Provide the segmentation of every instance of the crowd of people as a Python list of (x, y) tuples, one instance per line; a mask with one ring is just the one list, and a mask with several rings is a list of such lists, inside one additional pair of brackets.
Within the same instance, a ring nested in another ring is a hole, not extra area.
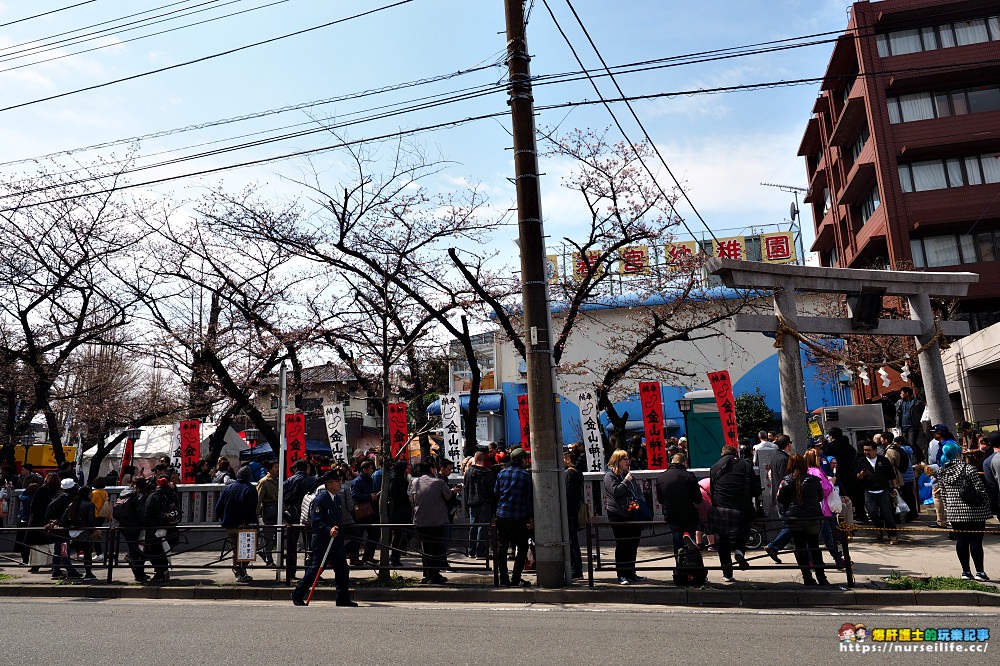
[[(834, 426), (800, 455), (785, 434), (760, 431), (757, 443), (725, 448), (701, 481), (689, 471), (686, 438), (669, 440), (669, 467), (655, 478), (654, 491), (677, 553), (690, 547), (717, 552), (724, 581), (733, 583), (736, 569), (748, 569), (747, 544), (753, 522), (762, 516), (765, 489), (785, 525), (763, 549), (776, 563), (789, 543), (805, 584), (827, 585), (825, 556), (836, 569), (845, 567), (837, 529), (870, 528), (875, 539), (892, 546), (904, 539), (899, 527), (918, 518), (927, 495), (933, 498), (934, 526), (948, 529), (955, 542), (962, 578), (987, 581), (982, 543), (986, 520), (1000, 513), (1000, 433), (962, 432), (961, 445), (944, 424), (922, 429), (932, 436), (922, 443), (912, 424), (920, 418), (919, 403), (902, 398), (897, 420), (906, 425), (896, 433), (876, 433), (855, 446)], [(400, 567), (407, 552), (419, 555), (423, 584), (443, 584), (449, 564), (448, 544), (460, 543), (466, 557), (482, 559), (489, 555), (490, 526), (495, 527), (500, 584), (517, 588), (532, 585), (523, 575), (531, 570), (534, 508), (528, 450), (501, 451), (494, 445), (460, 462), (461, 482), (448, 484), (456, 463), (436, 455), (411, 466), (407, 460), (393, 462), (385, 474), (376, 451), (363, 451), (350, 463), (319, 458), (297, 461), (283, 480), (277, 460), (243, 462), (237, 469), (225, 458), (197, 463), (196, 482), (224, 485), (213, 509), (233, 548), (233, 572), (237, 583), (252, 582), (246, 562), (238, 558), (235, 545), (239, 531), (251, 528), (258, 535), (257, 551), (266, 566), (274, 566), (279, 524), (304, 526), (311, 559), (303, 581), (331, 565), (337, 578), (338, 599), (349, 605), (348, 566), (377, 566), (376, 549), (381, 547), (381, 523), (388, 523), (389, 566)], [(178, 473), (164, 456), (148, 478), (128, 468), (84, 484), (69, 464), (42, 477), (26, 464), (18, 477), (18, 526), (23, 529), (16, 546), (32, 574), (46, 569), (53, 579), (94, 579), (93, 568), (105, 555), (94, 530), (115, 520), (127, 551), (125, 558), (137, 582), (163, 583), (169, 579), (169, 556), (178, 543)], [(609, 456), (602, 484), (601, 509), (614, 536), (616, 577), (621, 586), (645, 581), (636, 569), (642, 524), (652, 519), (651, 497), (631, 472), (646, 468), (645, 448), (638, 436)], [(575, 579), (583, 576), (578, 530), (590, 519), (584, 497), (586, 458), (581, 444), (565, 448), (566, 504), (569, 518), (571, 573)], [(127, 480), (127, 487), (112, 504), (104, 487)], [(762, 484), (757, 468), (766, 455), (770, 472)], [(302, 582), (292, 597), (295, 603), (305, 603)], [(470, 524), (453, 527), (460, 512)], [(284, 515), (279, 515), (279, 490), (284, 498)], [(384, 495), (387, 520), (380, 520)]]

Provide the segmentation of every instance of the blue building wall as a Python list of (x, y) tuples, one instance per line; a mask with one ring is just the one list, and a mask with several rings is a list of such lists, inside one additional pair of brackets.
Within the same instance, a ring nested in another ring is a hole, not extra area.
[[(775, 353), (754, 366), (734, 383), (734, 394), (751, 393), (759, 387), (769, 407), (779, 416), (781, 411), (777, 353)], [(809, 411), (822, 407), (851, 404), (849, 391), (843, 391), (837, 386), (821, 382), (814, 367), (807, 365), (806, 348), (800, 345), (800, 350), (806, 394), (806, 404)], [(517, 396), (526, 393), (526, 384), (505, 382), (502, 386), (504, 401), (505, 432), (508, 445), (515, 445), (520, 439), (517, 406)], [(682, 398), (685, 392), (696, 389), (708, 388), (707, 376), (703, 385), (694, 387), (662, 386), (661, 391), (665, 419), (674, 419), (680, 426), (679, 431), (672, 431), (667, 434), (679, 436), (685, 434), (684, 417), (677, 407), (676, 400)], [(579, 409), (575, 403), (561, 395), (560, 410), (561, 414), (563, 441), (568, 444), (578, 440), (579, 422)], [(640, 405), (636, 386), (635, 398), (615, 403), (619, 414), (627, 412), (630, 421), (642, 420)], [(602, 414), (601, 423), (608, 426), (607, 417)]]

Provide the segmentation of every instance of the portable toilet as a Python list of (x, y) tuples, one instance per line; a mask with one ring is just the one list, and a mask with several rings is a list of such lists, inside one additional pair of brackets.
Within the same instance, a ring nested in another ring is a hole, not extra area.
[(691, 409), (686, 416), (686, 429), (688, 441), (689, 468), (709, 468), (719, 459), (724, 440), (720, 416), (714, 394), (710, 389), (686, 392), (684, 397), (692, 401)]

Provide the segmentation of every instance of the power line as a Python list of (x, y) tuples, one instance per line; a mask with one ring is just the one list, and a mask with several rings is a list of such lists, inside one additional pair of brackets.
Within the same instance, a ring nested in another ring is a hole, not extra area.
[(18, 19), (4, 23), (0, 23), (0, 28), (9, 26), (46, 16), (84, 5), (90, 4), (98, 0), (85, 0), (85, 1), (64, 7), (59, 8), (49, 11)]
[[(379, 141), (457, 126), (480, 120), (505, 116), (505, 111), (468, 117), (464, 119), (443, 122), (416, 128), (341, 143), (334, 145), (296, 151), (280, 155), (219, 167), (132, 184), (120, 186), (114, 189), (126, 189), (204, 175), (232, 169), (259, 165), (271, 162), (325, 152), (369, 141)], [(704, 89), (665, 92), (616, 98), (604, 98), (600, 100), (587, 100), (546, 105), (535, 107), (538, 112), (608, 103), (711, 94), (715, 94), (794, 86), (819, 82), (828, 77), (813, 77), (786, 81), (774, 81)], [(113, 176), (118, 177), (131, 172), (127, 170), (120, 173), (101, 176), (60, 184), (66, 186), (85, 183)], [(884, 75), (917, 69), (935, 69), (952, 65), (936, 65), (902, 70), (866, 73), (871, 76)], [(24, 197), (48, 188), (41, 188), (36, 190), (27, 190), (9, 195), (0, 196), (0, 198)], [(23, 208), (67, 200), (74, 197), (66, 197), (19, 206)], [(6, 213), (19, 207), (15, 206), (1, 210)], [(171, 164), (194, 158), (172, 160)], [(235, 146), (229, 148), (226, 152), (240, 148)], [(111, 193), (113, 189), (98, 193)], [(851, 78), (846, 76), (834, 78)]]
[[(690, 53), (618, 65), (611, 68), (620, 74), (642, 72), (690, 64), (697, 64), (716, 60), (747, 56), (823, 44), (837, 40), (826, 40), (793, 44), (786, 43), (831, 33), (815, 33), (807, 35), (751, 44)], [(411, 84), (397, 84), (374, 89), (370, 91), (292, 105), (241, 116), (198, 124), (72, 149), (58, 151), (44, 155), (5, 162), (0, 162), (0, 166), (26, 162), (129, 143), (234, 122), (345, 100), (370, 94), (407, 87)], [(570, 78), (587, 72), (578, 71), (572, 72), (533, 76), (534, 85), (582, 80), (586, 77)], [(450, 74), (418, 80), (410, 83), (418, 85), (488, 68), (476, 66), (468, 70), (463, 70)], [(502, 60), (503, 54), (490, 62), (493, 67)], [(708, 58), (696, 58), (709, 54), (724, 54)], [(602, 77), (608, 74), (598, 73), (589, 75)]]
[(0, 108), (0, 112), (8, 111), (101, 88), (192, 65), (246, 50), (315, 31), (384, 11), (414, 2), (414, 0), (397, 0), (396, 2), (319, 25), (238, 47), (199, 58), (114, 80), (5, 107)]
[[(151, 37), (165, 34), (252, 12), (288, 2), (291, 0), (275, 0), (274, 2), (217, 16), (187, 24), (142, 35), (128, 39), (118, 40), (112, 43), (72, 52), (2, 69), (0, 73), (8, 72), (103, 49), (119, 46)], [(29, 55), (37, 55), (49, 51), (58, 50), (66, 47), (54, 46), (50, 48), (37, 51)], [(0, 63), (27, 57), (28, 55), (22, 55), (7, 58), (0, 56)], [(97, 37), (81, 40), (69, 45), (70, 46), (98, 39), (108, 35), (101, 35)], [(170, 17), (172, 18), (150, 23), (150, 25), (176, 19), (182, 17)], [(208, 11), (218, 7), (204, 8), (190, 14)], [(139, 26), (118, 32), (125, 32), (147, 26)], [(230, 4), (244, 0), (233, 0)], [(112, 31), (109, 35), (118, 33)]]
[[(178, 0), (180, 1), (170, 3), (124, 16), (96, 23), (27, 41), (13, 44), (0, 48), (0, 53), (23, 47), (40, 42), (44, 42), (76, 33), (98, 27), (133, 18), (178, 5), (188, 4), (197, 0)], [(203, 2), (200, 4), (212, 4), (221, 0), (208, 0), (208, 2)], [(60, 40), (52, 43), (57, 44), (67, 40)], [(140, 23), (148, 19), (141, 20), (132, 23)], [(185, 10), (179, 9), (167, 14)], [(127, 23), (123, 25), (131, 25)]]
[[(693, 236), (693, 232), (682, 217), (678, 214), (673, 202), (660, 185), (658, 181), (627, 134), (608, 103), (604, 99), (600, 90), (596, 83), (590, 75), (578, 54), (560, 25), (547, 1), (542, 0), (556, 26), (580, 67), (585, 73), (595, 91), (639, 161), (669, 206), (673, 214), (681, 223), (689, 234)], [(630, 103), (626, 101), (626, 105), (645, 136), (647, 142), (657, 155), (676, 186), (695, 214), (712, 237), (717, 242), (716, 237), (687, 194), (664, 159), (635, 112)], [(569, 0), (566, 1), (594, 51), (621, 96), (625, 95), (590, 36)]]

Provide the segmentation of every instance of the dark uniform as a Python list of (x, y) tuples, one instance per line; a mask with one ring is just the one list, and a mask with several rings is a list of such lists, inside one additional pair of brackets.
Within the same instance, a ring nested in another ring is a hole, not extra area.
[[(292, 599), (298, 604), (304, 601), (305, 594), (311, 586), (323, 564), (322, 560), (331, 539), (330, 532), (334, 526), (341, 526), (343, 508), (339, 495), (332, 495), (324, 489), (319, 492), (314, 500), (310, 513), (312, 534), (311, 544), (313, 561), (296, 586), (292, 594)], [(337, 593), (337, 605), (355, 605), (350, 601), (349, 582), (349, 575), (343, 531), (333, 541), (326, 564), (334, 569)]]

